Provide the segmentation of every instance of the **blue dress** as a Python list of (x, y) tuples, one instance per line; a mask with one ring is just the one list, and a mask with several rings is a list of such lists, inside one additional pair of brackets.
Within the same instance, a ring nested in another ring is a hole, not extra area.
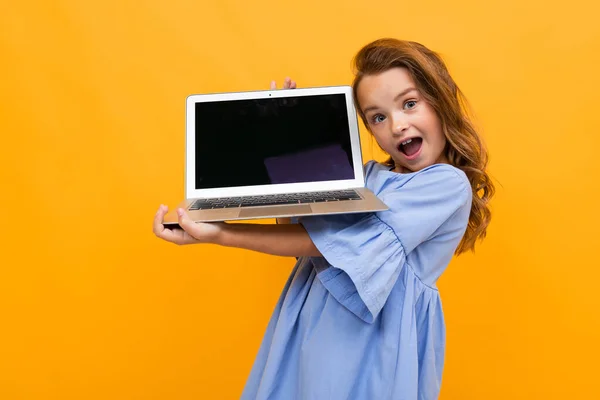
[(280, 399), (284, 400), (307, 399), (427, 400), (439, 398), (445, 347), (445, 327), (441, 302), (436, 282), (449, 263), (466, 229), (472, 200), (472, 190), (466, 175), (460, 170), (445, 164), (437, 164), (414, 173), (399, 174), (376, 162), (369, 162), (365, 167), (366, 185), (390, 207), (386, 212), (304, 217), (299, 219), (323, 257), (300, 257), (286, 284), (274, 311), (241, 398), (247, 400)]

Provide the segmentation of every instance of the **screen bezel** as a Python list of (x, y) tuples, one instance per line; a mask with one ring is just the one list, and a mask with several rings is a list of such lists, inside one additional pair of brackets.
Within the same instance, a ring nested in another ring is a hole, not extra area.
[[(323, 191), (362, 187), (364, 186), (364, 175), (357, 115), (353, 100), (352, 88), (348, 86), (332, 86), (330, 87), (306, 88), (287, 90), (273, 90), (189, 95), (186, 99), (186, 150), (185, 195), (187, 199), (243, 196), (248, 195), (279, 194), (316, 191)], [(278, 98), (323, 95), (329, 94), (345, 94), (348, 119), (351, 149), (355, 179), (343, 180), (323, 181), (231, 187), (223, 188), (195, 189), (196, 167), (195, 159), (196, 120), (195, 103), (202, 102), (270, 98)]]

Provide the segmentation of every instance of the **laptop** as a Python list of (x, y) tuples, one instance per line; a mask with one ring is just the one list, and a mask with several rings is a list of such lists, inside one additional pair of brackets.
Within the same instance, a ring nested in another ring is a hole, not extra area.
[[(365, 187), (358, 123), (350, 85), (312, 88), (190, 95), (186, 100), (185, 199), (177, 206), (186, 209), (190, 218), (197, 222), (207, 222), (252, 219), (261, 219), (347, 213), (360, 213), (387, 210), (387, 206)], [(173, 208), (165, 217), (164, 224), (167, 228), (177, 227), (177, 216)]]

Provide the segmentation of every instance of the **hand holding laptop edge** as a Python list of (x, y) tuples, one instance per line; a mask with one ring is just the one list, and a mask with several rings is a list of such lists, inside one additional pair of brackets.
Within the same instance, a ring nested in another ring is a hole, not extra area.
[(164, 240), (178, 245), (197, 244), (204, 243), (245, 249), (278, 256), (298, 257), (303, 256), (321, 256), (321, 254), (302, 225), (297, 224), (283, 225), (273, 224), (269, 225), (257, 224), (228, 224), (224, 222), (209, 223), (193, 222), (182, 208), (177, 209), (178, 225), (184, 229), (165, 228), (162, 223), (164, 216), (168, 211), (168, 207), (161, 205), (155, 216), (153, 230), (156, 236)]

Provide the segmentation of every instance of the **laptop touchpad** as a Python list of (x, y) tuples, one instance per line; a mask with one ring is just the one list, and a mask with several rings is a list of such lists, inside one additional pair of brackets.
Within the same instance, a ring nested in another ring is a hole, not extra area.
[(301, 205), (295, 206), (282, 206), (270, 207), (242, 208), (240, 211), (239, 217), (250, 217), (271, 216), (292, 215), (311, 214), (312, 212), (310, 205)]

